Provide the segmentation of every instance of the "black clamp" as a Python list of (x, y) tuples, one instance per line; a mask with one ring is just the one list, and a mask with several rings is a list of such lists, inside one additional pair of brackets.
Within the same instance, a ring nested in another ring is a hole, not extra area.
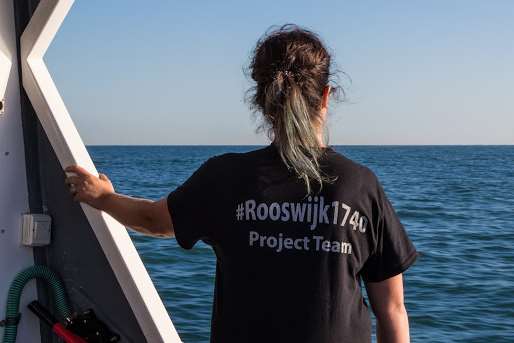
[(21, 317), (21, 313), (18, 313), (16, 316), (12, 317), (7, 317), (4, 319), (0, 321), (0, 327), (13, 326), (15, 326), (19, 324)]

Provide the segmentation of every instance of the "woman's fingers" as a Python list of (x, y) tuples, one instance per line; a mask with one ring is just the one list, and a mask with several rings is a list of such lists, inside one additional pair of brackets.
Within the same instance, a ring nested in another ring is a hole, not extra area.
[(70, 191), (74, 201), (84, 201), (86, 198), (87, 193), (86, 192), (86, 187), (82, 186), (78, 186), (71, 189), (70, 190)]
[(64, 169), (66, 173), (65, 182), (69, 187), (69, 189), (74, 201), (84, 202), (94, 207), (98, 208), (98, 204), (103, 196), (109, 193), (114, 193), (114, 189), (111, 182), (105, 174), (100, 173), (96, 176), (90, 173), (84, 168), (77, 165), (70, 165)]
[(73, 184), (78, 184), (83, 182), (83, 178), (82, 178), (78, 176), (70, 176), (65, 178), (65, 183), (70, 185)]
[(77, 165), (71, 165), (64, 169), (67, 172), (75, 174), (65, 177), (65, 182), (69, 187), (70, 193), (74, 196), (74, 200), (78, 200), (80, 193), (86, 191), (86, 189), (84, 186), (88, 184), (87, 179), (90, 174), (87, 170)]
[[(65, 184), (69, 185), (69, 190), (72, 196), (74, 201), (81, 201), (82, 199), (82, 195), (86, 190), (86, 186), (88, 183), (86, 179), (82, 174), (81, 176), (79, 171), (79, 174), (66, 177), (65, 180)], [(77, 172), (74, 168), (70, 168), (69, 167), (70, 171)]]
[(71, 165), (65, 168), (66, 173), (67, 172), (71, 172), (76, 174), (79, 176), (86, 176), (90, 174), (86, 169), (80, 166), (76, 165)]

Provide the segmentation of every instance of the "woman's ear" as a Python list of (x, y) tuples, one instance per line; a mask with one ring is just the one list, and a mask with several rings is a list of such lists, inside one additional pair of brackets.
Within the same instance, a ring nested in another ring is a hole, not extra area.
[(331, 87), (329, 86), (325, 86), (323, 89), (323, 94), (321, 98), (321, 108), (320, 113), (323, 120), (326, 120), (326, 118), (328, 111), (328, 103), (330, 96), (330, 91)]
[(333, 88), (329, 86), (325, 86), (325, 88), (323, 88), (323, 96), (321, 100), (321, 108), (326, 109), (324, 108), (328, 108), (328, 102), (330, 98), (330, 92), (332, 89)]

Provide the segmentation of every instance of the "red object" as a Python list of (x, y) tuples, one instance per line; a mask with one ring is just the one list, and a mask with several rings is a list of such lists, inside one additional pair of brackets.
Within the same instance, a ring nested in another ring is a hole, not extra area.
[(67, 343), (88, 343), (84, 339), (74, 334), (68, 330), (60, 323), (55, 323), (52, 327), (53, 332)]

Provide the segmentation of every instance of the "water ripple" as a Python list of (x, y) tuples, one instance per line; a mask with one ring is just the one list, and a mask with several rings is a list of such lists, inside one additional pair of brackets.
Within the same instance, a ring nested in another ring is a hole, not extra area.
[[(368, 166), (377, 174), (409, 234), (420, 252), (420, 257), (414, 266), (405, 273), (405, 297), (413, 342), (514, 342), (514, 150), (514, 146), (361, 146), (335, 147), (348, 157)], [(215, 264), (215, 258), (209, 247), (201, 243), (190, 252), (182, 251), (173, 240), (159, 240), (132, 233), (130, 234), (184, 342), (208, 342), (209, 334)], [(258, 147), (208, 146), (151, 146), (137, 147), (115, 146), (96, 146), (88, 148), (99, 170), (109, 175), (119, 192), (158, 200), (179, 185), (210, 156), (231, 151), (249, 151)]]

